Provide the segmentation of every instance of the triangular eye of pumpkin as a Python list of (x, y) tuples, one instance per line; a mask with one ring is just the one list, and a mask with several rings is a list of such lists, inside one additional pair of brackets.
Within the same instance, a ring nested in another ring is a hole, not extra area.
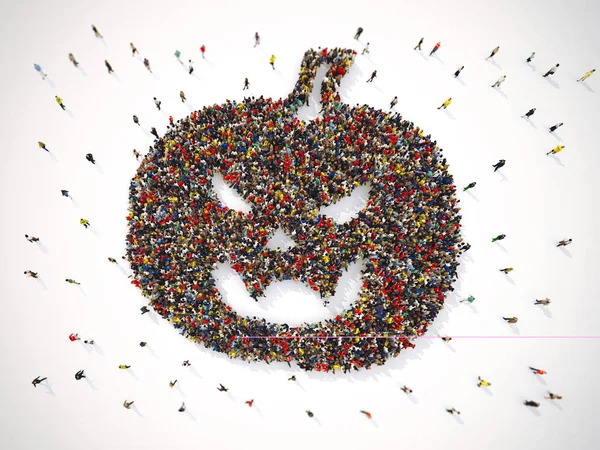
[(252, 211), (252, 206), (233, 188), (232, 188), (219, 172), (215, 172), (212, 178), (212, 182), (213, 190), (222, 206), (224, 206), (232, 210), (244, 212), (242, 213), (246, 214)]
[(325, 216), (332, 219), (338, 224), (344, 224), (356, 218), (361, 211), (363, 211), (368, 202), (371, 188), (370, 183), (366, 183), (354, 188), (349, 195), (343, 197), (331, 204), (320, 208), (319, 215)]

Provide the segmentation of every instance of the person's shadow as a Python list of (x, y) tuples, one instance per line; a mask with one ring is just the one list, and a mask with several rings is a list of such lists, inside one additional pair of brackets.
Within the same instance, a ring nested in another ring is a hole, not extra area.
[(443, 109), (443, 111), (450, 119), (455, 120), (456, 120), (455, 116), (446, 108), (447, 109)]
[(560, 166), (562, 167), (566, 167), (559, 157), (558, 157), (555, 155), (550, 155), (555, 162)]
[(135, 404), (130, 407), (140, 418), (144, 418), (145, 417), (139, 410), (136, 404)]
[(560, 89), (560, 85), (556, 82), (550, 78), (548, 78), (552, 75), (549, 75), (546, 79), (550, 85), (557, 89)]
[(41, 277), (38, 276), (36, 279), (36, 280), (40, 286), (43, 290), (48, 290), (47, 287)]
[(51, 383), (47, 380), (45, 380), (43, 385), (46, 389), (46, 393), (50, 395), (54, 396), (56, 395), (52, 388), (52, 387)]
[(585, 82), (581, 82), (582, 85), (589, 91), (593, 93), (595, 93), (595, 91)]
[(488, 63), (489, 62), (498, 69), (501, 70), (502, 70), (502, 67), (495, 61), (494, 57), (487, 59)]
[(479, 202), (479, 200), (474, 194), (469, 191), (471, 190), (467, 190), (466, 193), (470, 196), (476, 201)]
[(566, 246), (562, 246), (558, 248), (560, 248), (560, 249), (567, 257), (572, 258), (572, 256), (569, 251), (564, 247)]
[(502, 96), (506, 99), (508, 99), (508, 97), (501, 87), (498, 87), (494, 89)]

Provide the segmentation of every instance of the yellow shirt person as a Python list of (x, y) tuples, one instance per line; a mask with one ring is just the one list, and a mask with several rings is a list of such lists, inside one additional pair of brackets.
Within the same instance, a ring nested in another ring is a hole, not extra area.
[(566, 147), (563, 145), (559, 145), (547, 153), (546, 154), (546, 155), (555, 154), (560, 152)]
[(439, 107), (436, 109), (445, 109), (451, 104), (452, 100), (452, 98), (448, 98), (447, 100), (443, 102), (443, 104)]
[(271, 55), (270, 59), (269, 60), (270, 65), (272, 66), (273, 70), (275, 70), (274, 65), (276, 58), (276, 56), (275, 55)]
[(592, 75), (595, 71), (595, 69), (592, 69), (584, 74), (581, 78), (577, 80), (577, 82), (584, 81)]

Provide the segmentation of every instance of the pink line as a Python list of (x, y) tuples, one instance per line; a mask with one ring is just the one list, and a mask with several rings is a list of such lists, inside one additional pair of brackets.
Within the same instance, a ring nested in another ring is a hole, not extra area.
[(294, 340), (313, 339), (354, 339), (358, 338), (363, 339), (388, 339), (401, 338), (414, 339), (418, 338), (437, 339), (445, 338), (449, 337), (453, 339), (600, 339), (600, 336), (570, 335), (558, 336), (542, 335), (520, 336), (516, 335), (512, 336), (434, 336), (395, 335), (384, 336), (380, 335), (356, 336), (318, 336), (237, 336), (238, 339), (244, 338), (251, 339), (290, 339)]

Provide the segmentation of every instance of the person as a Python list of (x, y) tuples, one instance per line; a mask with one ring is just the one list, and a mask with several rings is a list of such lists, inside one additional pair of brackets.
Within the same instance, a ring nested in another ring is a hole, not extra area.
[(460, 67), (455, 71), (454, 76), (456, 78), (458, 77), (464, 68), (464, 65)]
[(524, 400), (524, 405), (531, 407), (539, 407), (539, 403), (530, 400), (526, 400), (525, 402)]
[(66, 282), (70, 284), (80, 285), (81, 283), (78, 282), (73, 279), (68, 278), (64, 280), (66, 281)]
[(143, 61), (143, 63), (147, 70), (151, 73), (152, 73), (149, 60), (146, 58), (144, 58)]
[(595, 71), (595, 69), (593, 69), (587, 72), (580, 78), (575, 81), (579, 82), (584, 81), (592, 75)]
[(150, 311), (147, 307), (146, 305), (145, 307), (145, 305), (140, 308), (141, 312), (142, 310), (141, 315), (142, 315)]
[(491, 386), (491, 383), (485, 380), (483, 380), (479, 375), (478, 377), (479, 382), (478, 380), (477, 386), (480, 387), (482, 386), (487, 387)]
[(188, 367), (191, 366), (191, 362), (190, 364), (189, 360), (184, 360), (182, 364), (184, 367)]
[(39, 238), (35, 237), (34, 236), (30, 237), (26, 234), (25, 233), (25, 238), (30, 242), (32, 243), (40, 241), (39, 240)]
[(83, 369), (76, 372), (75, 377), (76, 380), (81, 380), (82, 378), (86, 378), (85, 374)]
[(520, 117), (528, 119), (535, 113), (536, 109), (537, 108), (532, 108), (523, 116)]
[(363, 55), (366, 54), (370, 53), (369, 47), (370, 45), (370, 43), (367, 43), (365, 47), (363, 49), (361, 54)]
[(549, 128), (549, 132), (552, 133), (557, 129), (564, 125), (565, 124), (561, 122), (554, 125)]
[(186, 408), (185, 404), (183, 401), (182, 404), (178, 410), (180, 412), (185, 412)]
[(169, 383), (169, 387), (172, 388), (176, 385), (177, 381), (178, 380), (173, 380), (175, 381), (170, 381)]
[(437, 108), (438, 110), (441, 109), (445, 109), (451, 104), (452, 100), (452, 98), (450, 97), (441, 104), (443, 105), (439, 105), (441, 106)]
[(96, 342), (92, 339), (88, 339), (83, 341), (84, 343), (90, 345), (94, 345), (95, 343)]
[(534, 59), (536, 53), (534, 52), (536, 51), (532, 52), (530, 56), (528, 57), (526, 61), (529, 63)]
[(133, 43), (131, 42), (130, 41), (130, 46), (132, 53), (132, 57), (135, 56), (136, 52), (139, 56), (139, 53), (137, 49)]
[(404, 386), (400, 389), (405, 393), (408, 394), (412, 394), (413, 390), (405, 385), (402, 385)]
[(293, 377), (288, 378), (288, 381), (295, 381), (297, 380), (295, 375), (291, 376)]
[(505, 165), (505, 161), (504, 159), (500, 159), (496, 164), (491, 167), (494, 167), (494, 172), (495, 172), (499, 169)]
[(492, 243), (496, 242), (496, 241), (505, 239), (506, 235), (505, 234), (501, 234), (492, 239)]
[(568, 245), (572, 243), (572, 239), (571, 238), (567, 239), (564, 239), (558, 242), (557, 247), (567, 246)]
[(70, 54), (69, 52), (68, 57), (69, 59), (75, 67), (78, 67), (79, 63), (71, 52)]
[(69, 340), (72, 342), (74, 342), (81, 339), (78, 335), (78, 333), (71, 333), (69, 336)]
[(138, 117), (135, 115), (133, 115), (133, 119), (134, 123), (138, 125), (139, 127), (140, 125), (140, 123)]
[(206, 48), (204, 44), (200, 47), (201, 55), (202, 53), (202, 58), (205, 59), (205, 52)]
[(546, 299), (536, 299), (534, 304), (537, 305), (549, 305), (551, 302), (552, 301), (548, 298), (544, 298)]
[(503, 317), (504, 320), (510, 324), (514, 324), (518, 322), (518, 318), (516, 317)]
[(134, 403), (134, 401), (127, 402), (129, 401), (125, 400), (123, 403), (123, 405), (126, 409), (130, 409), (131, 407)]
[(451, 414), (455, 414), (459, 415), (461, 414), (460, 411), (459, 411), (454, 408), (449, 408), (451, 409), (446, 409), (447, 412)]
[(108, 261), (114, 264), (118, 264), (117, 260), (111, 257), (108, 257)]
[(34, 278), (38, 278), (38, 273), (34, 272), (30, 270), (28, 270), (24, 272), (24, 274), (30, 277)]
[(136, 158), (136, 160), (140, 161), (139, 160), (139, 159), (142, 155), (135, 149), (133, 149), (133, 153)]
[(506, 79), (506, 75), (504, 75), (498, 79), (491, 87), (500, 87), (500, 86)]
[(494, 57), (498, 52), (499, 50), (499, 45), (492, 50), (490, 54), (486, 59), (487, 60)]
[(511, 267), (507, 267), (509, 268), (499, 269), (499, 270), (504, 273), (507, 274), (512, 271), (515, 270)]
[(544, 398), (554, 400), (558, 400), (562, 399), (562, 396), (549, 392), (549, 395)]
[(533, 374), (539, 375), (543, 375), (547, 374), (547, 372), (543, 370), (537, 369), (530, 366), (529, 365), (529, 369), (533, 372)]
[(80, 220), (80, 224), (84, 226), (84, 228), (88, 229), (88, 226), (91, 226), (90, 222), (86, 219), (82, 218)]
[(422, 47), (421, 47), (424, 41), (424, 39), (425, 38), (421, 37), (418, 43), (414, 48), (414, 50), (418, 50), (416, 49), (422, 50)]
[(255, 32), (254, 38), (255, 40), (254, 48), (255, 47), (259, 45), (260, 45), (260, 37), (258, 32)]
[(372, 418), (372, 414), (369, 412), (362, 410), (360, 410), (360, 413), (364, 414), (368, 419), (371, 419)]
[(41, 141), (38, 141), (38, 144), (39, 148), (40, 148), (48, 152), (50, 151), (47, 148), (45, 143)]
[(124, 370), (130, 368), (131, 366), (123, 364), (120, 364), (118, 367), (119, 369)]
[(37, 385), (41, 383), (48, 378), (46, 377), (40, 378), (40, 376), (37, 376), (32, 382), (33, 386), (36, 387), (37, 387)]
[(92, 25), (92, 29), (94, 33), (94, 35), (98, 38), (103, 39), (103, 37), (99, 32), (96, 26), (94, 25)]
[(182, 90), (181, 89), (179, 95), (182, 103), (184, 103), (186, 101), (186, 97), (184, 91)]
[(249, 407), (250, 407), (254, 406), (253, 405), (254, 400), (252, 399), (245, 402)]
[(68, 190), (61, 190), (61, 192), (62, 196), (67, 197), (71, 196), (70, 195)]
[(550, 151), (545, 154), (547, 155), (556, 154), (562, 151), (565, 147), (564, 145), (558, 145)]
[(443, 337), (441, 337), (441, 340), (447, 343), (448, 341), (449, 343), (452, 339), (451, 337), (447, 336)]
[(399, 97), (395, 96), (390, 103), (390, 109), (394, 109), (393, 108), (398, 102), (398, 98)]
[(471, 295), (465, 299), (459, 301), (462, 303), (463, 302), (473, 303), (475, 301), (475, 297)]
[(312, 418), (313, 416), (314, 418), (314, 413), (312, 411), (308, 410), (304, 411), (307, 413), (308, 417)]
[(152, 127), (151, 130), (151, 134), (155, 136), (157, 140), (158, 138), (159, 140), (159, 136), (157, 131), (155, 127)]
[(469, 183), (464, 189), (463, 187), (463, 192), (468, 190), (471, 189), (476, 186), (476, 182), (473, 182)]
[(364, 31), (362, 27), (358, 27), (358, 28), (354, 37), (355, 40), (358, 40), (363, 32)]
[(41, 76), (44, 81), (48, 75), (44, 73), (41, 66), (39, 64), (35, 63), (34, 64), (34, 68)]
[(153, 97), (153, 100), (157, 109), (158, 110), (160, 111), (161, 110), (161, 106), (162, 102), (155, 97)]
[(436, 53), (439, 48), (440, 48), (441, 44), (441, 42), (437, 42), (431, 51), (429, 55), (430, 56), (431, 56)]
[(188, 73), (191, 75), (193, 73), (194, 69), (192, 60), (190, 58), (188, 65)]
[(180, 60), (181, 52), (178, 50), (176, 50), (174, 54), (174, 55), (181, 64), (182, 64), (184, 63)]
[(273, 70), (275, 70), (274, 63), (275, 65), (276, 56), (272, 54), (269, 60), (270, 65), (271, 65)]
[(556, 74), (555, 73), (557, 69), (557, 68), (561, 65), (557, 63), (554, 67), (550, 68), (543, 76), (544, 77), (548, 77), (550, 75)]
[(146, 343), (148, 342), (142, 341), (139, 343), (140, 347), (144, 348), (142, 347), (144, 347), (148, 344)]
[(93, 164), (95, 164), (95, 161), (92, 154), (90, 153), (89, 153), (85, 155), (86, 160), (87, 160)]
[(222, 392), (227, 392), (228, 390), (229, 389), (225, 387), (221, 384), (219, 384), (219, 387), (217, 389)]
[(367, 83), (369, 82), (373, 82), (373, 81), (377, 76), (377, 70), (374, 70), (371, 75), (369, 79), (368, 78)]
[(104, 62), (109, 74), (113, 73), (114, 71), (110, 63), (106, 60), (104, 60)]
[(66, 110), (66, 105), (64, 105), (62, 98), (59, 97), (55, 95), (55, 100), (59, 106), (60, 106), (63, 111)]

